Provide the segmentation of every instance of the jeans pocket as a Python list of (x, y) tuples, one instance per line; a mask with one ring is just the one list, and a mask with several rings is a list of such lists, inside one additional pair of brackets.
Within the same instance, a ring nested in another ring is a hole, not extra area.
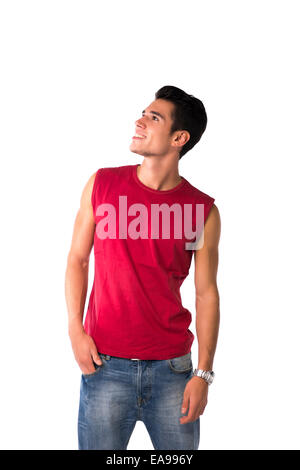
[(102, 354), (98, 353), (100, 358), (102, 362), (102, 364), (100, 365), (96, 364), (93, 360), (93, 364), (95, 368), (95, 371), (91, 373), (87, 374), (83, 374), (81, 375), (85, 378), (89, 378), (94, 376), (97, 375), (102, 368), (104, 363), (104, 359)]
[(186, 354), (185, 355), (173, 358), (168, 360), (168, 365), (171, 371), (175, 372), (176, 373), (184, 373), (192, 371), (193, 365), (191, 356), (191, 352), (190, 352)]

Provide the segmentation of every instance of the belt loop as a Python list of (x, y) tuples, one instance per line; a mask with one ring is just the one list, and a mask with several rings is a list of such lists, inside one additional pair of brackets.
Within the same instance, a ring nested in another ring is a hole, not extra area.
[(110, 360), (111, 356), (109, 355), (104, 354), (100, 352), (98, 353), (106, 359), (106, 360)]

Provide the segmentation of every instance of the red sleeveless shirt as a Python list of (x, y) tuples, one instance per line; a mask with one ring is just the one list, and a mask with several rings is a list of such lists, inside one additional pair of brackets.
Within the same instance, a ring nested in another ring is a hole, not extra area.
[[(117, 357), (155, 360), (169, 359), (189, 353), (195, 336), (188, 328), (192, 318), (191, 313), (182, 305), (180, 287), (189, 272), (194, 249), (187, 249), (189, 243), (196, 241), (196, 229), (199, 224), (196, 206), (202, 209), (202, 227), (215, 200), (190, 184), (185, 178), (176, 186), (169, 190), (155, 190), (143, 184), (137, 177), (138, 164), (119, 167), (101, 168), (97, 171), (92, 192), (92, 203), (96, 226), (94, 238), (95, 273), (83, 329), (93, 338), (99, 352)], [(186, 228), (190, 226), (193, 231), (186, 234)], [(158, 211), (160, 207), (164, 210), (164, 215)]]

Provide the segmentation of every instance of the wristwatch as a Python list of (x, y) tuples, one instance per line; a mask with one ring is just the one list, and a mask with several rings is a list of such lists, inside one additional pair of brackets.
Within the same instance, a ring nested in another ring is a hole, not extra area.
[(200, 377), (204, 379), (208, 384), (209, 385), (211, 385), (214, 379), (215, 375), (216, 374), (212, 371), (207, 371), (199, 369), (195, 369), (193, 373), (194, 376)]

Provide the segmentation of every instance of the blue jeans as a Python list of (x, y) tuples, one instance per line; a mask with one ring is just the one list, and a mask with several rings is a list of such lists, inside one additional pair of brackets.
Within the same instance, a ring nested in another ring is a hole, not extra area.
[(183, 415), (181, 411), (184, 390), (187, 383), (193, 375), (193, 366), (190, 352), (185, 355), (167, 360), (145, 360), (121, 358), (99, 353), (102, 362), (100, 366), (94, 363), (96, 369), (93, 373), (81, 376), (79, 409), (78, 418), (78, 440), (79, 450), (126, 450), (131, 435), (138, 420), (144, 422), (155, 450), (197, 450), (199, 445), (200, 431), (200, 417), (192, 422), (181, 424), (179, 420)]

